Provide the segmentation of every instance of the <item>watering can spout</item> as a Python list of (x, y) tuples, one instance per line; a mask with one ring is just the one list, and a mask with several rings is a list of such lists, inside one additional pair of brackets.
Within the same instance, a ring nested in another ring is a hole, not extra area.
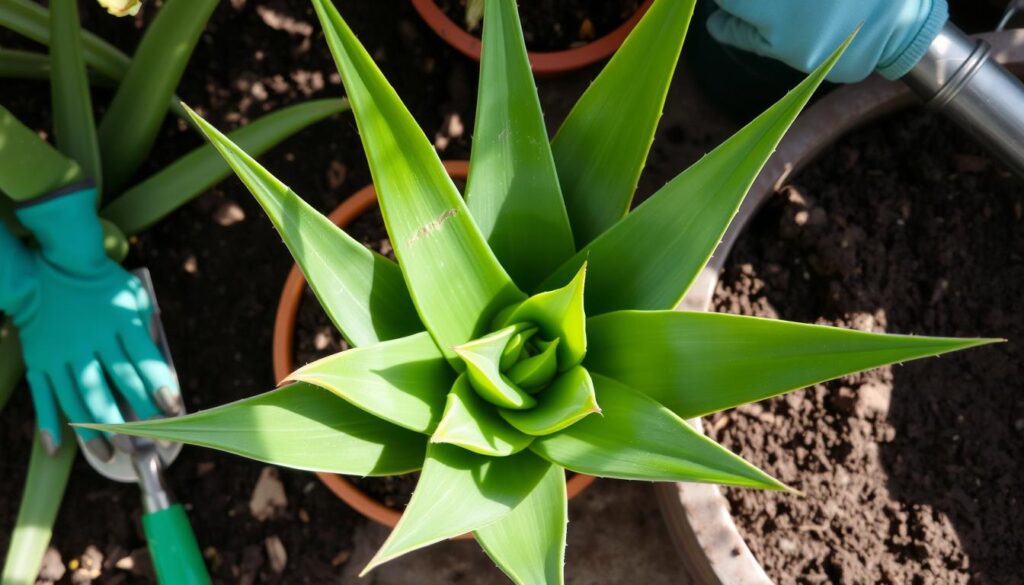
[(1024, 178), (1024, 84), (992, 58), (991, 46), (985, 41), (969, 37), (953, 24), (947, 23), (929, 47), (928, 52), (902, 80), (932, 108), (941, 111), (974, 136)]

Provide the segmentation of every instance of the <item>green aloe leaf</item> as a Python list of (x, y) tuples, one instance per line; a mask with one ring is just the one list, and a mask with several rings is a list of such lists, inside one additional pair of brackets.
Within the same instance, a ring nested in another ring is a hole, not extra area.
[(964, 339), (878, 334), (830, 327), (724, 314), (665, 311), (651, 312), (621, 311), (588, 319), (590, 347), (585, 364), (592, 373), (606, 376), (645, 393), (683, 418), (692, 418), (766, 398), (863, 370), (964, 349), (998, 341), (991, 339)]
[(513, 365), (508, 371), (508, 379), (516, 386), (525, 390), (529, 393), (534, 393), (539, 390), (554, 376), (558, 369), (557, 349), (561, 338), (555, 338), (538, 354), (521, 360)]
[[(102, 216), (116, 224), (129, 235), (140, 233), (229, 175), (231, 170), (214, 146), (208, 144), (195, 149), (154, 174), (130, 187), (103, 209)], [(331, 116), (349, 110), (345, 99), (325, 99), (311, 101), (282, 108), (266, 115), (241, 128), (227, 134), (227, 139), (253, 157), (259, 156), (302, 129)]]
[(507, 0), (487, 0), (483, 34), (478, 100), (469, 174), (466, 190), (466, 203), (474, 219), (497, 257), (519, 287), (531, 291), (541, 280), (573, 255), (575, 248), (534, 80), (532, 75), (515, 2)]
[(334, 323), (352, 344), (359, 346), (407, 336), (422, 330), (398, 265), (383, 256), (369, 250), (325, 218), (214, 127), (190, 110), (191, 118), (247, 187), (267, 213), (301, 268), (312, 289)]
[[(82, 169), (72, 160), (62, 154), (30, 129), (22, 124), (9, 110), (0, 105), (0, 191), (16, 201), (23, 201), (47, 194), (61, 187), (84, 179)], [(33, 172), (25, 172), (29, 168)]]
[(573, 108), (551, 143), (577, 248), (581, 248), (617, 222), (627, 213), (656, 130), (693, 10), (695, 0), (657, 0)]
[[(24, 374), (24, 365), (21, 355), (21, 348), (17, 332), (10, 318), (5, 318), (0, 324), (0, 356), (4, 356), (0, 363), (0, 412), (1, 412)], [(0, 196), (0, 200), (5, 199)]]
[(475, 531), (474, 535), (484, 550), (502, 571), (517, 585), (562, 585), (564, 581), (563, 572), (567, 522), (567, 498), (565, 473), (562, 468), (552, 464), (542, 479), (524, 500), (508, 514), (499, 520)]
[(276, 465), (303, 470), (322, 471), (361, 476), (383, 476), (407, 473), (419, 469), (423, 461), (427, 440), (426, 436), (393, 425), (361, 410), (324, 389), (304, 383), (296, 383), (270, 392), (185, 416), (115, 425), (79, 425), (109, 432), (191, 444), (220, 450)]
[(510, 341), (519, 331), (514, 325), (454, 348), (455, 353), (463, 360), (469, 381), (476, 390), (487, 402), (500, 407), (512, 409), (525, 409), (533, 407), (537, 402), (528, 393), (511, 383), (499, 369), (506, 349)]
[(521, 323), (535, 323), (548, 339), (559, 338), (558, 357), (559, 366), (563, 371), (581, 362), (587, 350), (584, 302), (584, 289), (587, 273), (587, 264), (585, 261), (577, 270), (574, 278), (566, 285), (560, 288), (537, 294), (499, 315), (496, 323), (500, 327)]
[(98, 191), (102, 192), (102, 180), (100, 156), (89, 85), (81, 47), (81, 36), (77, 2), (55, 2), (50, 13), (50, 28), (52, 42), (50, 46), (50, 82), (54, 132), (58, 148), (66, 155), (77, 162), (87, 176), (93, 179)]
[(0, 48), (0, 78), (46, 80), (50, 79), (51, 65), (50, 58), (45, 54), (29, 51)]
[(754, 180), (784, 134), (851, 40), (852, 35), (831, 56), (786, 96), (724, 143), (663, 187), (624, 219), (595, 240), (548, 280), (548, 286), (560, 283), (585, 260), (590, 264), (586, 301), (588, 314), (595, 315), (621, 309), (670, 309), (675, 307), (708, 261)]
[(382, 212), (392, 243), (422, 320), (450, 361), (458, 363), (451, 348), (480, 336), (498, 310), (524, 298), (499, 263), (472, 219), (459, 192), (445, 171), (433, 147), (390, 85), (329, 0), (312, 0), (350, 99), (378, 194)]
[(512, 367), (520, 358), (527, 342), (537, 331), (537, 327), (522, 330), (513, 335), (509, 340), (500, 358), (500, 369), (503, 371)]
[(474, 390), (466, 374), (462, 374), (456, 381), (447, 397), (447, 401), (442, 419), (431, 438), (431, 443), (444, 443), (458, 446), (478, 454), (496, 457), (505, 457), (521, 451), (530, 444), (533, 438), (519, 431), (500, 417), (493, 406), (480, 397)]
[(309, 364), (289, 376), (287, 381), (301, 381), (327, 389), (363, 410), (406, 429), (428, 434), (434, 431), (443, 414), (447, 395), (455, 378), (454, 373), (428, 333), (423, 332), (411, 336), (344, 351)]
[(487, 526), (503, 518), (519, 505), (543, 479), (552, 465), (528, 452), (497, 458), (482, 456), (454, 446), (430, 443), (419, 482), (410, 502), (401, 519), (381, 548), (363, 571), (361, 576), (383, 563), (433, 543)]
[(184, 71), (186, 65), (210, 15), (218, 4), (218, 0), (167, 0), (148, 28), (137, 49), (112, 101), (98, 128), (98, 134), (103, 163), (103, 174), (111, 192), (118, 192), (126, 186), (132, 176), (147, 158), (167, 112), (166, 107)]
[(784, 485), (691, 427), (681, 418), (645, 394), (607, 378), (592, 374), (598, 400), (602, 407), (602, 415), (588, 417), (557, 433), (536, 439), (529, 449), (546, 459), (573, 471), (597, 476), (636, 480), (701, 482), (779, 490), (787, 489)]
[(48, 455), (39, 438), (39, 433), (35, 433), (32, 447), (27, 475), (21, 501), (0, 577), (2, 585), (32, 585), (36, 583), (43, 557), (50, 542), (53, 527), (70, 474), (77, 450), (77, 445), (70, 432), (65, 432), (60, 447), (55, 455)]
[[(46, 46), (50, 46), (50, 12), (32, 0), (0, 0), (0, 26)], [(129, 57), (101, 38), (86, 31), (82, 31), (82, 46), (84, 59), (88, 66), (110, 79), (121, 80), (130, 63)]]
[(586, 369), (580, 365), (559, 376), (538, 395), (538, 405), (532, 409), (524, 411), (499, 410), (500, 415), (511, 425), (523, 433), (538, 436), (548, 435), (568, 427), (592, 413), (600, 413), (601, 409), (598, 405), (592, 380)]

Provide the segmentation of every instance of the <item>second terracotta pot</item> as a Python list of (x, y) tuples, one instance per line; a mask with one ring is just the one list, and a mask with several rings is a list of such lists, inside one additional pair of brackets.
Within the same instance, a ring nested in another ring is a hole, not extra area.
[[(544, 76), (561, 74), (588, 66), (611, 57), (623, 42), (652, 4), (654, 0), (645, 0), (631, 17), (611, 32), (584, 45), (563, 50), (547, 52), (529, 52), (529, 58), (533, 72), (537, 75)], [(463, 54), (477, 61), (481, 59), (481, 41), (447, 16), (434, 0), (411, 0), (414, 7), (430, 28), (444, 41)]]
[[(294, 343), (296, 318), (307, 282), (296, 264), (291, 270), (284, 285), (279, 302), (275, 321), (273, 339), (273, 366), (276, 379), (282, 380), (296, 369), (294, 361)], [(334, 494), (368, 518), (391, 528), (396, 525), (401, 516), (401, 511), (393, 509), (374, 499), (361, 490), (344, 476), (330, 473), (318, 472), (317, 476)], [(331, 221), (343, 229), (359, 217), (377, 205), (377, 196), (373, 185), (368, 185), (347, 199), (328, 216)], [(597, 478), (590, 476), (578, 474), (567, 480), (568, 497), (572, 498), (580, 493)], [(465, 180), (468, 175), (468, 161), (445, 161), (445, 167), (452, 179)]]

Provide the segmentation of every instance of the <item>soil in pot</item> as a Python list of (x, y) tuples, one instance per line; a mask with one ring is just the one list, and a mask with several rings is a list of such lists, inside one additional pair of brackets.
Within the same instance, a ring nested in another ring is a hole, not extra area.
[[(641, 4), (641, 0), (607, 0), (600, 2), (585, 0), (534, 0), (518, 4), (527, 50), (542, 52), (559, 51), (577, 47), (604, 36), (617, 28), (632, 16)], [(465, 28), (466, 0), (437, 0), (437, 4), (452, 21)], [(479, 38), (483, 30), (481, 24), (468, 31)]]
[(716, 295), (715, 310), (894, 333), (1006, 337), (1008, 343), (864, 373), (711, 417), (706, 423), (710, 435), (804, 493), (806, 497), (736, 489), (726, 490), (735, 520), (755, 555), (778, 583), (1020, 583), (1024, 562), (1024, 490), (1024, 357), (1020, 343), (1024, 338), (1024, 198), (1019, 181), (950, 124), (922, 112), (882, 121), (840, 142), (763, 209), (737, 244)]

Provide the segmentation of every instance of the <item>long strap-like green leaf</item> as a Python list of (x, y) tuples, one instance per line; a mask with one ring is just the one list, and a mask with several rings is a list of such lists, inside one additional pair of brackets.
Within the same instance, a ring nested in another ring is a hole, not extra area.
[(193, 114), (195, 123), (247, 187), (267, 213), (302, 270), (312, 289), (334, 323), (350, 342), (358, 347), (423, 331), (398, 265), (381, 255), (369, 250), (320, 214), (229, 139), (200, 117)]
[[(128, 188), (102, 211), (102, 216), (118, 225), (126, 235), (133, 235), (143, 231), (229, 175), (232, 171), (212, 145), (207, 144), (193, 150), (154, 174)], [(349, 110), (345, 99), (322, 99), (293, 105), (270, 113), (235, 131), (228, 133), (227, 138), (252, 156), (259, 156), (296, 132), (328, 117)]]
[(77, 445), (70, 432), (66, 432), (56, 455), (51, 456), (47, 454), (39, 438), (39, 434), (35, 432), (27, 475), (18, 514), (0, 577), (0, 585), (31, 585), (35, 583), (43, 557), (50, 541), (54, 524), (70, 474), (77, 450)]
[(120, 425), (80, 425), (99, 430), (177, 442), (217, 449), (272, 464), (298, 469), (362, 476), (381, 476), (408, 473), (420, 469), (426, 450), (427, 436), (394, 425), (361, 410), (324, 389), (304, 383), (295, 383), (273, 391), (188, 415), (162, 419), (154, 419)]
[(591, 318), (587, 324), (589, 348), (585, 364), (593, 372), (621, 382), (646, 394), (684, 418), (701, 416), (867, 369), (960, 350), (997, 341), (990, 339), (966, 339), (880, 334), (813, 325), (724, 314), (668, 311), (619, 311)]
[(99, 141), (103, 164), (103, 172), (110, 193), (120, 191), (148, 156), (166, 113), (166, 106), (179, 82), (186, 65), (210, 15), (217, 5), (217, 0), (168, 0), (148, 28), (110, 105), (99, 126)]
[(476, 120), (466, 193), (466, 204), (495, 254), (520, 288), (530, 290), (576, 251), (550, 147), (535, 83), (532, 74), (514, 0), (487, 0), (486, 5)]
[(377, 191), (387, 229), (417, 309), (425, 325), (449, 360), (458, 363), (451, 348), (481, 335), (497, 311), (525, 298), (502, 267), (473, 221), (463, 200), (430, 142), (356, 37), (329, 0), (312, 0), (350, 99)]
[(799, 85), (769, 109), (717, 148), (663, 187), (626, 217), (584, 248), (549, 280), (548, 287), (566, 282), (582, 262), (589, 261), (586, 307), (588, 315), (627, 309), (657, 310), (674, 308), (708, 261), (756, 177), (787, 130), (849, 43), (849, 39)]
[(0, 191), (16, 201), (25, 201), (48, 193), (63, 186), (82, 179), (84, 175), (81, 168), (73, 161), (65, 156), (30, 129), (22, 124), (9, 110), (0, 105)]
[(102, 193), (102, 180), (100, 154), (85, 63), (82, 56), (80, 27), (77, 2), (58, 2), (53, 3), (50, 15), (51, 40), (50, 55), (51, 60), (50, 81), (54, 132), (57, 146), (66, 155), (77, 162), (87, 176), (95, 182), (98, 191)]
[(37, 52), (21, 50), (0, 48), (0, 78), (31, 79), (49, 79), (51, 67), (49, 56)]
[(694, 7), (694, 0), (657, 0), (571, 111), (551, 144), (577, 248), (581, 248), (622, 218), (628, 210), (651, 145)]

